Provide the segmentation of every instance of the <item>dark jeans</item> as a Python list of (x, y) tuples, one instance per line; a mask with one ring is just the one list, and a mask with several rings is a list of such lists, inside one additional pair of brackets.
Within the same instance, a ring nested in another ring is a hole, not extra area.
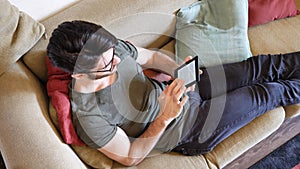
[(236, 131), (247, 124), (260, 115), (279, 106), (284, 106), (292, 104), (300, 103), (300, 52), (275, 55), (261, 55), (250, 58), (245, 61), (237, 63), (227, 64), (221, 66), (209, 67), (203, 70), (199, 84), (198, 82), (199, 93), (193, 92), (189, 93), (191, 105), (194, 105), (193, 102), (200, 102), (197, 119), (189, 133), (182, 139), (178, 146), (173, 149), (173, 151), (182, 153), (188, 155), (197, 155), (209, 152), (219, 143)]

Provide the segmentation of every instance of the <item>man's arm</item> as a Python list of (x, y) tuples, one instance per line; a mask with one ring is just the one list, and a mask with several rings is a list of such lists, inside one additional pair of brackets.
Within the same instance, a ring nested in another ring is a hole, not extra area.
[(110, 158), (124, 165), (129, 166), (137, 165), (139, 163), (147, 156), (154, 147), (165, 130), (168, 125), (170, 124), (173, 119), (179, 116), (183, 106), (189, 97), (185, 96), (181, 101), (179, 101), (186, 89), (184, 86), (184, 81), (179, 79), (175, 79), (174, 82), (167, 86), (158, 99), (160, 107), (160, 113), (158, 117), (154, 120), (143, 134), (132, 143), (130, 143), (129, 139), (124, 131), (119, 127), (116, 134), (111, 141), (109, 141), (103, 148), (97, 149)]
[(161, 72), (171, 75), (173, 78), (175, 69), (179, 67), (179, 65), (171, 58), (167, 55), (161, 52), (147, 49), (135, 46), (137, 47), (138, 53), (137, 63), (138, 63), (144, 68), (149, 68), (153, 69), (158, 70)]
[(132, 143), (131, 144), (126, 134), (122, 129), (118, 127), (116, 135), (113, 138), (109, 143), (102, 148), (98, 149), (100, 151), (110, 158), (126, 166), (133, 166), (139, 164), (151, 151), (159, 139), (166, 128), (168, 124), (164, 119), (159, 118), (154, 121), (151, 124), (147, 130), (138, 138)]
[[(138, 52), (138, 54), (137, 63), (138, 63), (144, 68), (150, 68), (158, 70), (161, 72), (171, 75), (173, 78), (174, 76), (175, 69), (179, 67), (179, 65), (172, 59), (167, 55), (161, 52), (147, 49), (135, 46)], [(186, 62), (192, 59), (192, 56), (186, 56), (184, 62)], [(193, 85), (188, 88), (188, 91), (194, 91), (195, 87), (195, 85)], [(202, 70), (199, 69), (199, 73), (200, 75), (202, 74)]]

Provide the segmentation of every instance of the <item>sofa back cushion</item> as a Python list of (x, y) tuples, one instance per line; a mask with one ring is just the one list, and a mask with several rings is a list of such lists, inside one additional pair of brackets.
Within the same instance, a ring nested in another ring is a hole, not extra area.
[(248, 0), (202, 0), (186, 7), (180, 9), (177, 15), (176, 34), (176, 58), (179, 64), (183, 62), (186, 56), (198, 56), (200, 65), (202, 67), (212, 66), (227, 63), (238, 62), (246, 59), (252, 56), (248, 39)]
[(277, 19), (282, 19), (288, 17), (296, 16), (299, 12), (295, 3), (295, 0), (249, 0), (249, 26), (254, 26), (267, 23), (273, 21)]
[(14, 63), (30, 49), (41, 37), (44, 33), (45, 29), (43, 25), (33, 19), (28, 15), (22, 12), (20, 12), (18, 8), (10, 4), (9, 0), (0, 0), (0, 38), (1, 36), (0, 45), (0, 75), (3, 73)]

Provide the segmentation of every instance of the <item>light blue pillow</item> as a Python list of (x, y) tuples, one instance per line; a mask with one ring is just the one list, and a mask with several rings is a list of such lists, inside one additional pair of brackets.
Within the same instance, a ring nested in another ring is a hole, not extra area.
[(200, 66), (205, 67), (226, 63), (238, 62), (246, 59), (252, 56), (249, 43), (247, 31), (248, 31), (248, 0), (202, 0), (182, 8), (177, 12), (176, 31), (176, 43), (175, 47), (176, 51), (176, 58), (178, 63), (182, 63), (186, 56), (190, 55), (193, 56), (198, 55)]

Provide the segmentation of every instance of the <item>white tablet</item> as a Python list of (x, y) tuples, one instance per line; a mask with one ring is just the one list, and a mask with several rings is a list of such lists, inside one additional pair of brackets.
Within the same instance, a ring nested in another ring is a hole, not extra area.
[(186, 62), (175, 70), (175, 78), (177, 78), (185, 80), (185, 86), (188, 87), (194, 84), (200, 80), (199, 70), (198, 63), (198, 56), (196, 56), (190, 60)]

